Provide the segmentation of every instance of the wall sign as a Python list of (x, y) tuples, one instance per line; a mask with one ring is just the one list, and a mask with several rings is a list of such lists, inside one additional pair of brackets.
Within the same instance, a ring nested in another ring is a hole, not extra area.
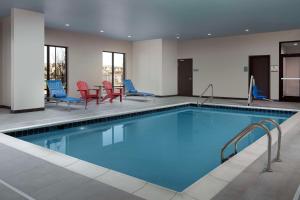
[(278, 72), (279, 70), (279, 66), (277, 65), (271, 65), (270, 70), (272, 72)]

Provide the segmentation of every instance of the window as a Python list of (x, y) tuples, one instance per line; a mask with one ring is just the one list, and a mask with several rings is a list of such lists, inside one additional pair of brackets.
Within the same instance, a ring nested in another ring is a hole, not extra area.
[(106, 80), (112, 82), (113, 86), (123, 86), (123, 81), (125, 78), (125, 55), (124, 53), (108, 52), (103, 52), (102, 55), (103, 68), (102, 66), (103, 74), (103, 80)]
[(124, 141), (124, 129), (123, 125), (115, 125), (117, 126), (113, 126), (109, 129), (103, 132), (102, 133), (102, 145), (103, 147), (108, 146), (114, 144), (120, 143)]
[(49, 45), (45, 45), (44, 48), (44, 71), (45, 87), (45, 94), (48, 95), (47, 87), (46, 84), (46, 80), (61, 80), (65, 89), (67, 90), (67, 47), (53, 46)]

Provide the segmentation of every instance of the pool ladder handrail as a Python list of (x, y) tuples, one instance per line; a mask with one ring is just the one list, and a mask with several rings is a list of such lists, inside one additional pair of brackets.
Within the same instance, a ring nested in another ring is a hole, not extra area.
[(206, 88), (200, 95), (197, 100), (197, 106), (199, 106), (199, 100), (200, 102), (200, 100), (207, 91), (211, 88), (211, 95), (203, 101), (200, 103), (200, 105), (203, 105), (206, 101), (210, 100), (212, 103), (212, 101), (214, 97), (214, 89), (213, 84), (210, 83)]
[[(271, 123), (277, 128), (278, 132), (278, 143), (277, 154), (275, 160), (275, 161), (279, 162), (281, 161), (280, 158), (281, 142), (282, 133), (280, 125), (274, 120), (270, 118), (265, 118), (267, 119), (264, 119), (258, 122), (260, 124), (265, 124), (267, 122)], [(235, 150), (235, 152), (233, 153), (237, 154), (237, 145), (240, 140), (243, 139), (246, 133), (243, 135), (244, 134), (239, 134), (240, 136), (234, 144)]]
[[(264, 171), (270, 172), (272, 171), (271, 166), (271, 155), (272, 139), (271, 134), (269, 128), (265, 125), (263, 125), (267, 122), (274, 124), (278, 131), (278, 142), (277, 155), (274, 161), (279, 162), (281, 162), (280, 158), (281, 140), (282, 132), (280, 126), (275, 120), (268, 118), (269, 119), (264, 119), (260, 121), (257, 123), (253, 123), (248, 126), (244, 129), (238, 134), (224, 145), (221, 151), (221, 161), (222, 163), (229, 159), (231, 157), (237, 154), (237, 146), (238, 142), (246, 136), (251, 133), (251, 131), (257, 128), (259, 128), (263, 129), (266, 133), (268, 137), (268, 160), (267, 167)], [(227, 158), (224, 157), (224, 152), (227, 147), (234, 142), (234, 147), (235, 149), (233, 154), (232, 154)]]

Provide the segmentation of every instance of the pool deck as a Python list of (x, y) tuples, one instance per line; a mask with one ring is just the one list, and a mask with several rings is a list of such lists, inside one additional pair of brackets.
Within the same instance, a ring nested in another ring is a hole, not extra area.
[(1, 162), (0, 173), (0, 200), (13, 199), (42, 200), (42, 199), (71, 200), (83, 199), (106, 200), (110, 199), (123, 200), (142, 200), (140, 198), (90, 178), (73, 172), (45, 161), (2, 144), (0, 144), (0, 158)]
[[(61, 160), (56, 159), (56, 163), (61, 164), (61, 166), (52, 164), (36, 156), (30, 155), (14, 148), (4, 145), (0, 136), (0, 159), (1, 163), (6, 163), (0, 165), (0, 199), (104, 199), (140, 199), (138, 196), (148, 199), (170, 199), (175, 200), (184, 199), (188, 200), (209, 199), (215, 195), (214, 199), (291, 199), (300, 183), (300, 172), (296, 172), (300, 167), (300, 149), (299, 145), (300, 139), (300, 130), (295, 123), (300, 120), (299, 116), (289, 128), (286, 132), (283, 138), (282, 157), (283, 163), (273, 163), (272, 165), (274, 172), (270, 173), (260, 173), (266, 164), (266, 156), (264, 152), (265, 148), (260, 148), (262, 149), (258, 159), (253, 160), (253, 163), (238, 175), (233, 175), (234, 179), (229, 181), (226, 177), (224, 179), (216, 173), (210, 173), (205, 181), (210, 183), (203, 188), (204, 192), (188, 190), (184, 193), (172, 193), (138, 181), (132, 183), (133, 188), (127, 186), (126, 179), (122, 175), (115, 173), (106, 180), (104, 175), (109, 174), (106, 170), (102, 171), (97, 168), (96, 172), (91, 172), (91, 178), (75, 172), (85, 169), (83, 165), (78, 165), (76, 170), (72, 169), (68, 170), (68, 166), (77, 166), (73, 164), (78, 161), (73, 158)], [(72, 110), (68, 111), (63, 104), (56, 107), (55, 104), (48, 104), (46, 110), (38, 112), (17, 114), (10, 114), (8, 110), (0, 109), (0, 132), (5, 130), (14, 129), (22, 127), (31, 127), (56, 123), (63, 123), (67, 121), (80, 120), (86, 118), (101, 117), (119, 113), (132, 112), (158, 107), (190, 102), (195, 102), (197, 98), (183, 97), (170, 97), (166, 98), (157, 98), (153, 101), (146, 102), (127, 100), (122, 103), (116, 102), (112, 104), (106, 103), (96, 107), (92, 102), (87, 110), (80, 106), (74, 106)], [(300, 110), (300, 103), (266, 102), (255, 102), (253, 106), (292, 109)], [(248, 104), (245, 100), (214, 99), (213, 103), (222, 104), (244, 106)], [(121, 190), (110, 186), (111, 179), (116, 179), (120, 184), (123, 180), (125, 185), (122, 185)], [(103, 176), (102, 181), (96, 181), (97, 177)], [(226, 171), (226, 165), (224, 174), (232, 172), (230, 169)], [(235, 167), (241, 169), (240, 165), (227, 165)], [(82, 193), (88, 196), (78, 196)], [(249, 155), (251, 158), (251, 151)]]
[(269, 173), (262, 173), (262, 170), (267, 159), (266, 153), (247, 168), (236, 178), (225, 187), (213, 200), (230, 200), (235, 199), (248, 200), (252, 199), (275, 200), (292, 200), (297, 189), (300, 184), (300, 136), (300, 126), (295, 126), (284, 138), (282, 144), (281, 158), (282, 162), (276, 162), (272, 163), (272, 168), (273, 172)]

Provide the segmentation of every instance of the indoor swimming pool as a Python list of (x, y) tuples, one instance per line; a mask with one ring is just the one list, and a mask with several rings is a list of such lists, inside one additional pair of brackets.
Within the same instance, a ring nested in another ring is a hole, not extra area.
[[(220, 153), (222, 146), (240, 131), (250, 124), (266, 118), (271, 118), (281, 123), (291, 116), (293, 112), (288, 112), (264, 110), (254, 110), (237, 108), (184, 106), (139, 115), (134, 115), (119, 119), (73, 126), (68, 124), (65, 127), (53, 128), (41, 133), (36, 132), (18, 138), (71, 156), (104, 167), (180, 192), (221, 164)], [(239, 142), (239, 151), (255, 141), (263, 135), (263, 131), (257, 130)], [(228, 155), (232, 153), (233, 148), (228, 148), (225, 153)]]

